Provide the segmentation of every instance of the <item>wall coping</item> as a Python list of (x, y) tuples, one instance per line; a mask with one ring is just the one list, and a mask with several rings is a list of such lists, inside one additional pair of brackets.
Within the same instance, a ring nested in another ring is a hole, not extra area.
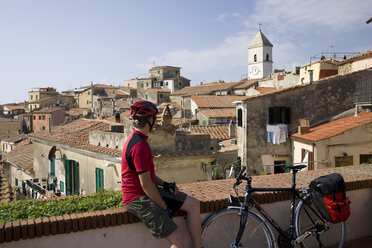
[[(39, 218), (34, 220), (28, 220), (0, 223), (0, 243), (6, 242), (17, 241), (21, 239), (31, 239), (38, 237), (68, 233), (128, 224), (139, 222), (138, 218), (128, 212), (123, 208), (119, 208), (93, 212), (59, 216)], [(199, 199), (200, 203), (201, 213), (205, 213), (214, 212), (226, 208), (228, 204), (228, 195), (233, 193), (232, 188), (235, 179), (225, 179), (227, 180), (210, 181), (182, 184), (180, 185), (180, 190)], [(372, 165), (362, 165), (360, 166), (352, 166), (337, 168), (331, 168), (300, 172), (297, 175), (297, 188), (303, 188), (308, 187), (310, 181), (320, 176), (335, 172), (339, 173), (344, 177), (347, 191), (368, 188), (372, 188)], [(260, 176), (253, 176), (252, 183), (254, 187), (291, 187), (291, 173)], [(281, 201), (290, 200), (290, 192), (260, 192), (255, 195), (255, 200), (262, 204), (266, 204)], [(174, 216), (184, 216), (185, 212), (177, 211)]]

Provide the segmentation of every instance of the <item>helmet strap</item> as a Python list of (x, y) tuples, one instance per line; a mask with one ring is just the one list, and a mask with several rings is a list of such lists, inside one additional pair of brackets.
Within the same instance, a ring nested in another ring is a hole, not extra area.
[(155, 117), (157, 116), (152, 116), (153, 118), (153, 120), (151, 124), (150, 122), (147, 117), (146, 119), (145, 117), (146, 122), (149, 124), (150, 128), (149, 132), (151, 132), (153, 127), (155, 123)]

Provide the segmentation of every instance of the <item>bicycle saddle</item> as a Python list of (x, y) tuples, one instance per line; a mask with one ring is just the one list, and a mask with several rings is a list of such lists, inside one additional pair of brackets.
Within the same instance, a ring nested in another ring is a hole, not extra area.
[(302, 170), (302, 169), (308, 167), (305, 165), (296, 165), (294, 166), (287, 166), (283, 169), (289, 169), (297, 171)]

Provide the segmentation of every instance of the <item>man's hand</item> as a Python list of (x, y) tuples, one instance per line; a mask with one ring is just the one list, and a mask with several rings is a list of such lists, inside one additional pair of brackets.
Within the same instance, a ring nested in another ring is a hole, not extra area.
[(178, 187), (177, 187), (175, 182), (171, 183), (170, 183), (164, 181), (163, 186), (164, 189), (169, 192), (175, 195), (176, 195), (180, 192), (179, 191)]

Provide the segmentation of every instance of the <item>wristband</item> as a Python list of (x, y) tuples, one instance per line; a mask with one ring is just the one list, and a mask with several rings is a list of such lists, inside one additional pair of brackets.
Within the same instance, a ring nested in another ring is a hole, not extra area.
[[(166, 191), (167, 191), (171, 193), (175, 193), (174, 192), (176, 188), (176, 184), (175, 182), (171, 183), (165, 182), (164, 180), (163, 187)], [(169, 190), (172, 189), (172, 191)]]

